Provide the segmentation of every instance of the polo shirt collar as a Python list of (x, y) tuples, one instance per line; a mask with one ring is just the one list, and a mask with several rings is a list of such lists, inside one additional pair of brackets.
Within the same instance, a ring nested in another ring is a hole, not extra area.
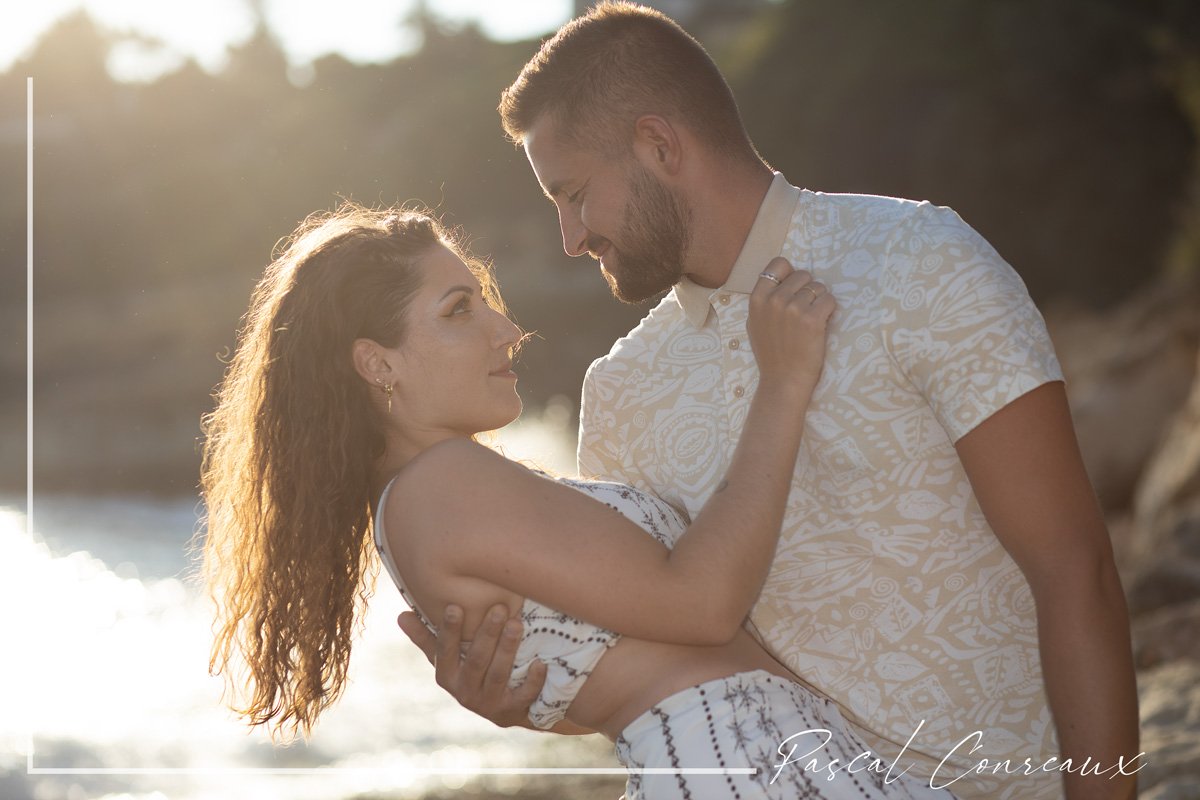
[(758, 277), (771, 259), (781, 254), (802, 190), (790, 185), (781, 173), (776, 172), (740, 253), (724, 286), (716, 290), (696, 284), (685, 276), (674, 286), (674, 295), (686, 318), (697, 327), (702, 327), (710, 310), (712, 296), (719, 291), (747, 294), (751, 292)]

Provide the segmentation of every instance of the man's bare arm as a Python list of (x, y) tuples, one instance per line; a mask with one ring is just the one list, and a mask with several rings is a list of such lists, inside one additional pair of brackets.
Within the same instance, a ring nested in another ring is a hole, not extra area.
[[(1039, 642), (1047, 695), (1059, 737), (1062, 756), (1079, 766), (1087, 756), (1105, 768), (1125, 757), (1126, 773), (1139, 768), (1137, 692), (1131, 652), (1128, 614), (1104, 520), (1080, 457), (1062, 382), (1052, 382), (1035, 389), (997, 412), (955, 444), (982, 510), (995, 533), (1022, 570), (1031, 587), (1037, 609)], [(1068, 799), (1131, 798), (1136, 794), (1136, 777), (1080, 775), (1076, 772), (1064, 775)]]

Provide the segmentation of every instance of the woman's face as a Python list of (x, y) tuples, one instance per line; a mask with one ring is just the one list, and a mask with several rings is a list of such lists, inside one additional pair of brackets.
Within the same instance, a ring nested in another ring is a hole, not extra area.
[(517, 376), (512, 372), (512, 350), (521, 337), (521, 330), (503, 314), (486, 304), (479, 281), (464, 262), (450, 250), (440, 245), (415, 265), (422, 274), (422, 287), (414, 296), (406, 313), (405, 336), (398, 347), (387, 351), (395, 383), (393, 405), (403, 428), (414, 437), (427, 441), (497, 429), (518, 418), (523, 405), (516, 389)]

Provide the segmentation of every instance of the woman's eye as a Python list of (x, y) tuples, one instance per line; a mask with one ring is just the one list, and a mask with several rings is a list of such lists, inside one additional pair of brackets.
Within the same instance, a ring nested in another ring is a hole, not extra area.
[(451, 315), (456, 315), (462, 313), (468, 312), (470, 311), (468, 298), (463, 298), (455, 304), (451, 310)]

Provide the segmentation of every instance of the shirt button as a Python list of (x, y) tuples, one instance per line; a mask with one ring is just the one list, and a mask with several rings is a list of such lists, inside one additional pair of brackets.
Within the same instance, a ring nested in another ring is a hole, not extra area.
[(740, 347), (740, 341), (737, 339), (732, 339), (729, 344), (729, 348), (733, 350), (738, 350)]
[(745, 392), (744, 388), (741, 386), (736, 386), (733, 391), (734, 397), (740, 398), (744, 396)]
[(730, 297), (726, 294), (721, 294), (718, 299), (720, 304), (727, 305), (730, 301)]

